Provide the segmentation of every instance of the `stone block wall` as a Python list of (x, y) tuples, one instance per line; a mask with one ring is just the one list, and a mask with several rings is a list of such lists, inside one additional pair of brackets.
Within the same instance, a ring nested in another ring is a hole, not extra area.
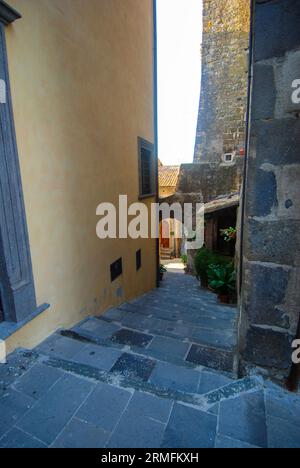
[(270, 369), (282, 369), (286, 375), (291, 364), (291, 341), (295, 338), (300, 312), (300, 104), (292, 101), (293, 81), (300, 78), (300, 2), (296, 0), (255, 1), (254, 15), (252, 103), (250, 113), (250, 138), (247, 168), (243, 251), (243, 281), (241, 301), (240, 338), (240, 350), (244, 362)]
[(224, 154), (236, 151), (238, 155), (244, 149), (245, 133), (245, 116), (247, 101), (248, 56), (250, 21), (250, 0), (203, 0), (203, 31), (202, 54), (202, 80), (198, 122), (194, 158), (194, 162), (212, 162), (219, 163)]
[(190, 194), (198, 194), (198, 201), (204, 203), (208, 202), (219, 196), (239, 192), (242, 181), (243, 169), (243, 160), (240, 158), (236, 160), (235, 164), (220, 164), (218, 165), (213, 163), (193, 164), (185, 164), (181, 165), (176, 191), (177, 193)]

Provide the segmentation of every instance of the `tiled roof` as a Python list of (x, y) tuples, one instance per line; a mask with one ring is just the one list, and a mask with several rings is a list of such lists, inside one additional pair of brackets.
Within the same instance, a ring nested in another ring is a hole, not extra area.
[(239, 205), (240, 201), (240, 194), (238, 193), (234, 193), (226, 196), (220, 196), (209, 202), (204, 205), (205, 213), (205, 214), (214, 212)]
[(162, 187), (176, 187), (177, 185), (178, 178), (180, 169), (180, 166), (160, 166), (159, 169), (159, 186)]

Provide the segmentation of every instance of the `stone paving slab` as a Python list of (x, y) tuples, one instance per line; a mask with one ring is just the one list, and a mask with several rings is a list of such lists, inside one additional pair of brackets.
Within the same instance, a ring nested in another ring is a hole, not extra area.
[(146, 334), (123, 328), (122, 328), (112, 335), (111, 340), (120, 344), (136, 346), (144, 348), (152, 341), (153, 337), (153, 336)]
[(80, 405), (84, 402), (91, 391), (95, 386), (95, 384), (71, 375), (66, 375), (56, 383), (37, 403), (18, 423), (18, 427), (28, 434), (30, 434), (48, 445), (52, 443), (72, 417)]
[(47, 446), (40, 441), (29, 434), (27, 434), (23, 431), (15, 427), (9, 431), (0, 441), (0, 448), (23, 448), (27, 449), (32, 448), (47, 448)]
[(156, 364), (154, 360), (148, 359), (141, 356), (137, 356), (127, 353), (123, 353), (114, 365), (111, 370), (111, 372), (115, 372), (121, 374), (127, 378), (131, 378), (140, 379), (146, 382), (149, 378)]
[(248, 444), (264, 448), (268, 446), (266, 419), (264, 401), (264, 396), (263, 391), (261, 391), (250, 394), (243, 395), (239, 398), (221, 402), (220, 406), (219, 421), (219, 433), (222, 435), (239, 440)]
[(200, 373), (196, 371), (177, 366), (167, 363), (160, 362), (156, 364), (155, 368), (152, 373), (149, 381), (154, 384), (162, 388), (169, 389), (177, 390), (182, 392), (191, 393), (198, 393), (198, 390), (200, 378)]
[(179, 404), (175, 404), (171, 415), (169, 423), (165, 432), (162, 444), (162, 448), (196, 448), (200, 447), (205, 448), (214, 448), (217, 426), (217, 417), (190, 407)]
[(199, 384), (198, 389), (198, 393), (201, 394), (205, 394), (210, 392), (216, 389), (223, 387), (228, 384), (233, 382), (233, 380), (226, 376), (222, 374), (210, 372), (202, 371), (204, 372), (201, 372)]
[(131, 400), (122, 417), (117, 427), (109, 441), (107, 447), (112, 448), (155, 448), (160, 447), (173, 404), (172, 401), (145, 394), (144, 393), (136, 392)]
[(37, 363), (27, 372), (20, 378), (18, 379), (14, 385), (14, 388), (20, 392), (22, 392), (35, 399), (40, 399), (63, 375), (61, 371), (57, 369), (51, 368), (42, 364)]
[[(147, 295), (124, 308), (110, 310), (106, 319), (90, 318), (74, 327), (80, 334), (69, 331), (54, 334), (32, 353), (17, 352), (8, 358), (9, 365), (0, 365), (0, 447), (35, 447), (150, 448), (196, 448), (215, 447), (219, 448), (300, 447), (300, 395), (291, 395), (275, 385), (256, 377), (234, 380), (222, 373), (202, 367), (208, 365), (233, 371), (233, 352), (194, 343), (182, 338), (190, 329), (191, 321), (197, 320), (196, 311), (201, 309), (198, 319), (202, 326), (206, 318), (204, 310), (211, 312), (210, 321), (217, 317), (233, 325), (235, 314), (234, 309), (219, 306), (215, 295), (199, 289), (199, 285), (191, 276), (166, 274), (163, 288)], [(117, 344), (111, 340), (124, 326), (124, 313), (131, 333)], [(145, 346), (136, 346), (136, 338), (148, 334), (151, 327), (157, 331), (151, 341), (137, 343)], [(162, 334), (181, 333), (181, 339)], [(162, 303), (165, 311), (164, 318), (160, 318), (162, 313)]]
[(190, 347), (190, 343), (187, 343), (170, 338), (156, 336), (150, 344), (147, 349), (150, 351), (154, 351), (160, 355), (161, 357), (166, 359), (170, 356), (179, 358), (184, 359)]
[(120, 418), (132, 396), (130, 391), (109, 385), (99, 383), (85, 402), (77, 412), (76, 417), (81, 420), (91, 424), (108, 432), (113, 431), (120, 419)]
[(18, 423), (24, 414), (28, 412), (30, 408), (34, 406), (35, 400), (27, 395), (21, 392), (16, 391), (12, 389), (8, 389), (6, 393), (4, 394), (0, 400), (0, 437), (2, 436), (17, 423)]
[(224, 449), (255, 449), (259, 448), (238, 440), (227, 437), (226, 436), (218, 435), (216, 439), (215, 448)]
[(37, 355), (29, 351), (20, 350), (7, 357), (7, 361), (6, 364), (0, 364), (0, 398), (5, 394), (9, 386), (34, 365), (36, 361)]
[(43, 354), (64, 359), (71, 359), (77, 354), (86, 348), (86, 344), (77, 341), (69, 339), (71, 338), (64, 337), (58, 334), (54, 334), (46, 340), (36, 348), (36, 351)]
[(74, 417), (66, 426), (62, 432), (51, 446), (53, 448), (71, 448), (75, 449), (82, 448), (103, 448), (106, 444), (110, 435), (111, 434), (98, 427), (85, 421), (80, 420)]
[(72, 358), (72, 361), (92, 366), (97, 368), (103, 370), (109, 371), (120, 357), (122, 355), (122, 351), (98, 345), (91, 344), (87, 346), (81, 351)]
[(186, 358), (186, 361), (209, 368), (217, 369), (222, 370), (228, 372), (232, 372), (233, 366), (233, 353), (227, 351), (194, 344), (191, 348)]

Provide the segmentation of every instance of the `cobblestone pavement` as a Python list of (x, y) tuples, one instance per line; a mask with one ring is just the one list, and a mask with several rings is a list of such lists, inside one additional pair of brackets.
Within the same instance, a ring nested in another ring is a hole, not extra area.
[(175, 269), (169, 270), (161, 288), (117, 308), (112, 309), (100, 317), (90, 317), (72, 329), (58, 331), (33, 351), (19, 350), (9, 356), (7, 365), (0, 365), (0, 447), (61, 447), (128, 448), (199, 448), (300, 447), (300, 397), (286, 392), (272, 383), (255, 376), (235, 380), (235, 325), (238, 313), (233, 307), (219, 305), (215, 295), (200, 289), (197, 280)]

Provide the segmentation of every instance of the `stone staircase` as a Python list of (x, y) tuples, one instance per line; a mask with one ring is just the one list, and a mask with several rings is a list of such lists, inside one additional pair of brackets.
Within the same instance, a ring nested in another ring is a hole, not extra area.
[(38, 347), (36, 351), (43, 362), (50, 366), (107, 383), (133, 388), (160, 396), (202, 407), (213, 405), (227, 395), (231, 395), (256, 386), (257, 382), (250, 379), (236, 381), (235, 347), (236, 343), (235, 330), (237, 313), (235, 308), (218, 304), (215, 294), (199, 289), (199, 284), (193, 277), (176, 272), (167, 274), (162, 287), (132, 301), (111, 309), (99, 317), (90, 317), (69, 330), (60, 330)]
[(161, 247), (160, 254), (160, 258), (163, 260), (167, 260), (171, 259), (172, 249), (168, 248), (165, 248)]
[[(231, 448), (300, 446), (299, 433), (292, 430), (299, 425), (299, 398), (290, 396), (255, 375), (238, 380), (235, 371), (235, 333), (237, 312), (234, 308), (218, 304), (215, 295), (200, 289), (196, 279), (181, 273), (168, 273), (162, 287), (135, 300), (110, 310), (100, 317), (89, 317), (70, 330), (59, 330), (32, 351), (18, 350), (8, 357), (8, 364), (0, 366), (0, 447), (126, 448), (191, 448), (202, 447)], [(274, 418), (274, 412), (280, 419)]]

